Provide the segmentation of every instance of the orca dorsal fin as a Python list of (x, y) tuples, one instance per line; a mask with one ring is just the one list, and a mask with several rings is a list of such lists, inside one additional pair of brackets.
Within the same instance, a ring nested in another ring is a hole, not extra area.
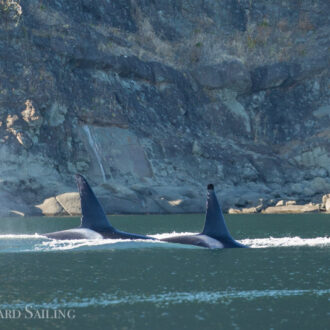
[(76, 174), (76, 180), (80, 196), (82, 216), (81, 219), (81, 228), (86, 228), (91, 229), (97, 231), (110, 230), (115, 231), (114, 227), (111, 226), (102, 207), (88, 183), (84, 177), (80, 174)]
[(202, 234), (207, 235), (214, 238), (231, 239), (232, 238), (227, 228), (222, 212), (221, 208), (219, 204), (215, 193), (213, 184), (209, 184), (207, 187), (208, 191), (207, 194), (207, 198), (206, 215), (204, 227)]

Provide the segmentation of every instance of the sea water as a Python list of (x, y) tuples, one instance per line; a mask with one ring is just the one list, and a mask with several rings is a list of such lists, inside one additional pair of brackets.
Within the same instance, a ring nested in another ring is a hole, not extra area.
[[(302, 215), (227, 215), (226, 220), (231, 233), (238, 241), (251, 247), (250, 249), (235, 249), (213, 250), (192, 246), (153, 241), (101, 240), (58, 241), (45, 238), (43, 233), (71, 228), (79, 225), (79, 218), (0, 218), (0, 329), (45, 329), (49, 328), (72, 329), (291, 329), (330, 329), (330, 278), (329, 273), (330, 257), (330, 215), (317, 214)], [(157, 238), (180, 234), (198, 233), (203, 226), (203, 215), (175, 215), (167, 216), (115, 216), (109, 217), (112, 224), (120, 230), (151, 235)]]

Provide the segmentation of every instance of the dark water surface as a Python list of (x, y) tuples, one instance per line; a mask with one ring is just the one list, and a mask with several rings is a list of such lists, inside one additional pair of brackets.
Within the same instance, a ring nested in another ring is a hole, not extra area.
[[(70, 228), (79, 225), (79, 218), (16, 218), (0, 219), (0, 329), (44, 329), (48, 328), (73, 329), (324, 329), (330, 329), (330, 282), (329, 277), (330, 215), (311, 214), (307, 215), (226, 215), (228, 226), (234, 238), (254, 248), (246, 249), (209, 250), (203, 248), (158, 242), (107, 240), (54, 241), (40, 236), (42, 233)], [(199, 215), (151, 216), (116, 216), (110, 218), (113, 225), (121, 230), (153, 235), (157, 237), (173, 235), (172, 231), (197, 233), (203, 226), (203, 216)]]

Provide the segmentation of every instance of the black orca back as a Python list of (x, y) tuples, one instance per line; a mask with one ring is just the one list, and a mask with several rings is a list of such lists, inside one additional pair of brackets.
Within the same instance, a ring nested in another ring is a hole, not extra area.
[(211, 184), (208, 185), (207, 204), (206, 217), (205, 221), (204, 228), (201, 234), (206, 235), (212, 238), (219, 240), (224, 246), (226, 248), (247, 247), (242, 244), (234, 240), (230, 234), (226, 225), (224, 217), (221, 208), (214, 191), (214, 186)]
[(124, 232), (115, 229), (109, 222), (103, 209), (91, 188), (83, 176), (76, 174), (76, 180), (80, 196), (82, 214), (80, 227), (61, 231), (43, 234), (48, 237), (55, 239), (97, 239), (101, 238), (120, 239), (129, 239), (133, 240), (142, 239), (149, 239), (154, 240), (154, 238), (142, 235)]
[(112, 232), (116, 232), (115, 228), (111, 226), (101, 205), (94, 194), (91, 188), (83, 176), (76, 174), (76, 180), (80, 196), (81, 204), (82, 215), (81, 220), (81, 228), (86, 228), (94, 230), (99, 232), (102, 231)]
[(202, 234), (207, 235), (211, 237), (217, 238), (221, 238), (223, 239), (228, 238), (232, 239), (227, 227), (225, 221), (222, 211), (217, 199), (216, 195), (214, 191), (214, 187), (211, 183), (208, 186), (207, 198), (206, 215), (204, 227)]

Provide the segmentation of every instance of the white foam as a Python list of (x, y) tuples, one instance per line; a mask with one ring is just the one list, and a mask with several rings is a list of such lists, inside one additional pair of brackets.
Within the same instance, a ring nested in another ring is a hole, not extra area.
[(96, 297), (91, 297), (79, 298), (67, 300), (64, 298), (59, 299), (55, 298), (53, 301), (47, 302), (41, 304), (22, 301), (16, 304), (4, 303), (0, 303), (0, 310), (5, 309), (24, 309), (27, 305), (30, 308), (39, 309), (76, 308), (83, 308), (93, 306), (106, 306), (124, 304), (129, 304), (150, 303), (160, 305), (177, 304), (198, 302), (199, 303), (216, 304), (220, 303), (225, 304), (230, 304), (234, 299), (249, 300), (247, 301), (263, 298), (270, 298), (277, 299), (285, 297), (300, 296), (322, 296), (330, 294), (330, 289), (296, 289), (294, 290), (252, 290), (240, 291), (236, 290), (224, 291), (208, 291), (186, 292), (170, 292), (148, 295), (129, 295), (122, 297), (110, 294), (103, 294)]
[(303, 238), (296, 236), (294, 237), (281, 237), (277, 238), (271, 237), (267, 238), (245, 239), (239, 241), (239, 242), (252, 248), (258, 248), (281, 247), (307, 246), (313, 247), (320, 246), (330, 246), (330, 237)]
[(165, 246), (166, 242), (163, 242), (154, 240), (140, 239), (136, 240), (124, 239), (79, 239), (75, 240), (48, 240), (35, 245), (34, 251), (57, 251), (72, 250), (82, 248), (88, 249), (99, 248), (104, 248), (102, 249), (110, 248), (114, 248), (118, 249), (125, 248), (132, 248), (141, 246), (143, 243), (143, 247), (152, 247), (152, 244), (157, 244), (160, 246)]
[[(137, 240), (121, 239), (104, 239), (100, 238), (92, 239), (64, 240), (58, 240), (50, 239), (37, 233), (28, 235), (26, 234), (16, 235), (12, 234), (4, 235), (0, 235), (0, 240), (38, 240), (35, 242), (30, 242), (31, 246), (28, 246), (24, 249), (18, 248), (22, 251), (45, 251), (70, 250), (84, 248), (92, 249), (93, 247), (98, 248), (127, 248), (132, 248), (140, 246), (143, 244), (143, 247), (154, 247), (156, 243), (158, 247), (172, 247), (176, 246), (179, 248), (192, 247), (194, 246), (163, 242), (156, 240), (147, 240), (141, 239)], [(248, 238), (237, 241), (249, 247), (256, 248), (298, 247), (304, 246), (315, 247), (326, 247), (330, 246), (330, 237), (303, 238), (297, 236), (293, 237), (283, 237), (253, 238), (254, 239)], [(195, 235), (198, 233), (188, 232), (171, 232), (169, 233), (161, 233), (150, 235), (153, 238), (160, 239), (183, 235)]]
[(46, 237), (39, 234), (35, 233), (36, 234), (29, 234), (31, 235), (25, 234), (18, 234), (20, 235), (14, 234), (0, 235), (0, 239), (37, 239), (44, 238)]
[[(266, 238), (256, 238), (252, 239), (248, 238), (247, 239), (237, 240), (239, 243), (243, 244), (252, 248), (261, 248), (278, 247), (309, 246), (313, 247), (314, 246), (330, 246), (330, 237), (302, 238), (298, 236), (290, 237), (283, 237), (275, 238), (271, 236)], [(168, 238), (176, 236), (187, 235), (195, 235), (199, 233), (191, 232), (182, 232), (178, 233), (174, 231), (170, 233), (165, 233), (150, 235), (153, 237), (159, 239)]]
[(77, 249), (83, 247), (95, 247), (105, 245), (111, 245), (124, 242), (130, 241), (131, 240), (109, 239), (77, 239), (75, 240), (57, 240), (45, 241), (40, 244), (36, 245), (35, 248), (36, 251), (49, 251), (64, 250), (68, 250)]
[[(290, 237), (283, 237), (275, 238), (271, 236), (267, 238), (253, 238), (255, 239), (246, 238), (248, 239), (236, 240), (240, 243), (248, 246), (252, 248), (258, 248), (279, 247), (302, 246), (330, 246), (330, 237), (302, 238), (298, 236)], [(176, 236), (187, 235), (195, 235), (199, 233), (187, 232), (179, 232), (181, 233), (173, 232), (170, 233), (165, 233), (150, 235), (153, 237), (159, 239), (168, 238)]]
[[(58, 240), (54, 239), (45, 241), (35, 246), (35, 251), (45, 251), (70, 250), (82, 248), (87, 247), (87, 248), (94, 247), (100, 247), (104, 246), (104, 248), (108, 247), (112, 247), (116, 246), (116, 248), (125, 247), (132, 247), (132, 243), (148, 243), (143, 245), (152, 247), (151, 243), (152, 244), (162, 244), (165, 248), (165, 245), (169, 243), (154, 240), (144, 239), (133, 240), (127, 239), (106, 239), (98, 238), (96, 239), (86, 239), (64, 240)], [(193, 235), (198, 233), (184, 232), (176, 233), (175, 231), (170, 233), (165, 233), (150, 235), (148, 236), (158, 239), (180, 235)], [(184, 247), (183, 244), (179, 246)], [(136, 246), (136, 244), (133, 245)]]
[(199, 233), (187, 232), (180, 232), (178, 233), (174, 231), (170, 233), (162, 233), (150, 235), (148, 235), (157, 239), (159, 239), (168, 238), (176, 236), (191, 235), (196, 235)]

